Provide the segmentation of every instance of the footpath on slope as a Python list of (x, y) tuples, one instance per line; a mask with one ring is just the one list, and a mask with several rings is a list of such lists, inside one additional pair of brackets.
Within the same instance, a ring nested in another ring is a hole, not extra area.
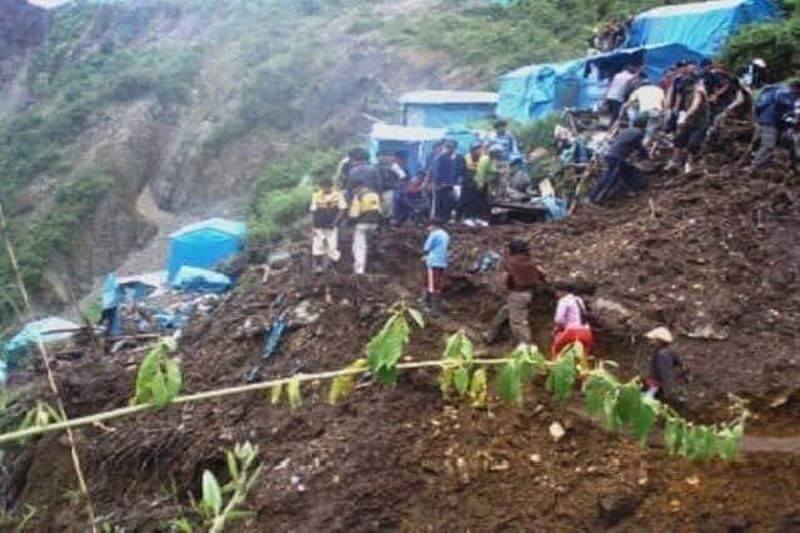
[[(784, 530), (797, 526), (800, 458), (777, 452), (744, 456), (731, 463), (692, 464), (603, 431), (552, 402), (537, 384), (519, 409), (495, 404), (488, 412), (442, 399), (434, 372), (404, 374), (395, 390), (366, 382), (337, 407), (324, 404), (327, 389), (321, 385), (304, 390), (306, 404), (294, 413), (257, 395), (171, 409), (83, 431), (80, 442), (96, 507), (119, 527), (154, 529), (187, 507), (189, 490), (198, 495), (202, 471), (207, 468), (224, 477), (223, 449), (246, 439), (260, 445), (266, 469), (248, 504), (257, 514), (255, 525), (281, 531), (408, 529), (587, 529), (620, 526), (632, 529), (741, 528)], [(775, 437), (798, 421), (796, 339), (800, 311), (797, 291), (798, 235), (797, 183), (779, 170), (762, 176), (743, 176), (735, 167), (713, 159), (698, 175), (654, 178), (646, 196), (601, 210), (579, 211), (564, 224), (453, 230), (453, 263), (447, 295), (448, 315), (413, 335), (408, 357), (419, 360), (440, 357), (445, 336), (461, 326), (476, 337), (500, 304), (501, 294), (492, 274), (467, 274), (468, 266), (487, 249), (500, 250), (511, 236), (530, 238), (534, 255), (553, 280), (573, 279), (594, 290), (590, 298), (601, 321), (598, 355), (617, 361), (624, 376), (641, 372), (650, 353), (640, 336), (654, 325), (668, 325), (678, 337), (677, 347), (690, 369), (690, 380), (680, 385), (681, 411), (711, 421), (723, 417), (727, 391), (754, 398), (756, 417), (747, 430)], [(317, 279), (308, 274), (305, 256), (261, 285), (259, 275), (249, 275), (211, 317), (192, 325), (180, 346), (186, 393), (239, 384), (260, 355), (263, 327), (278, 314), (272, 303), (282, 293), (292, 306), (306, 300), (317, 321), (292, 330), (261, 378), (340, 368), (359, 356), (392, 302), (418, 298), (422, 275), (418, 262), (424, 231), (410, 227), (378, 234), (368, 278), (350, 277), (347, 252), (337, 275)], [(4, 487), (11, 500), (39, 506), (34, 528), (68, 530), (80, 521), (62, 491), (71, 482), (68, 458), (58, 435), (48, 435), (26, 447), (9, 451)], [(70, 417), (127, 404), (139, 354), (123, 352), (109, 359), (96, 353), (58, 369)], [(536, 342), (545, 347), (554, 301), (543, 293), (534, 306)], [(566, 428), (566, 437), (554, 442), (546, 429), (556, 420)], [(703, 329), (716, 333), (714, 340), (685, 337)], [(786, 398), (784, 405), (769, 409), (774, 394)], [(485, 349), (501, 354), (508, 344)]]

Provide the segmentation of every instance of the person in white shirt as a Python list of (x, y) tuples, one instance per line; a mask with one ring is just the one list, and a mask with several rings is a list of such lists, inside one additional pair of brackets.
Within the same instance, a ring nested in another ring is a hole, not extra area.
[(626, 100), (633, 81), (638, 78), (642, 69), (641, 65), (629, 65), (627, 68), (614, 75), (606, 90), (604, 100), (604, 104), (610, 115), (612, 125), (618, 118), (623, 105)]
[(631, 94), (624, 106), (621, 113), (628, 109), (633, 109), (637, 116), (646, 121), (645, 134), (643, 144), (649, 151), (654, 143), (655, 135), (662, 126), (665, 100), (665, 91), (658, 85), (643, 81), (638, 86)]

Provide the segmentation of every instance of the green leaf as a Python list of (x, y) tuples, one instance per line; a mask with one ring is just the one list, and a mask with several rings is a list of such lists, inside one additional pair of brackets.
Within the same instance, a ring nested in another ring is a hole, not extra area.
[(487, 374), (485, 368), (479, 368), (473, 373), (470, 388), (470, 392), (469, 394), (472, 401), (472, 405), (475, 407), (484, 407), (487, 402)]
[(652, 400), (643, 400), (640, 404), (639, 411), (633, 423), (633, 428), (634, 434), (640, 441), (642, 445), (645, 445), (648, 436), (656, 422), (658, 411), (658, 404)]
[(498, 377), (498, 393), (503, 401), (516, 404), (521, 406), (522, 400), (522, 385), (520, 377), (520, 373), (516, 361), (510, 361), (503, 366)]
[(453, 377), (453, 381), (455, 388), (460, 396), (464, 396), (469, 388), (469, 374), (467, 368), (459, 368), (455, 370)]
[(180, 392), (182, 385), (182, 378), (179, 364), (177, 359), (171, 358), (166, 361), (165, 370), (166, 368), (166, 385), (170, 397), (170, 401), (176, 397), (177, 397)]
[(160, 343), (148, 352), (140, 364), (135, 385), (135, 391), (134, 404), (143, 404), (153, 401), (153, 392), (151, 389), (153, 381), (159, 373), (160, 365), (166, 351), (166, 347)]
[(439, 380), (440, 390), (444, 398), (448, 398), (450, 394), (453, 384), (454, 368), (447, 366), (443, 366), (440, 373)]
[(152, 395), (152, 400), (155, 405), (160, 408), (165, 406), (169, 403), (170, 399), (169, 393), (166, 384), (166, 379), (164, 374), (159, 371), (153, 378), (150, 383), (150, 388)]
[(280, 401), (282, 395), (283, 387), (281, 383), (278, 383), (270, 387), (270, 403), (273, 405), (277, 405)]
[(585, 384), (584, 391), (586, 402), (586, 409), (589, 416), (596, 416), (603, 412), (604, 402), (607, 395), (613, 393), (613, 385), (602, 375), (596, 374), (589, 377)]
[(561, 403), (565, 402), (571, 395), (577, 376), (577, 369), (575, 363), (575, 356), (573, 351), (566, 351), (551, 369), (547, 382), (548, 389), (552, 391), (556, 400)]
[(620, 387), (616, 411), (619, 419), (622, 424), (628, 426), (632, 426), (639, 415), (642, 401), (642, 396), (640, 388), (636, 382), (632, 381)]
[(290, 407), (293, 410), (301, 406), (302, 404), (302, 399), (299, 380), (297, 376), (293, 376), (287, 384), (287, 396)]
[(424, 319), (422, 313), (416, 309), (408, 308), (407, 310), (409, 314), (414, 321), (420, 329), (424, 329), (425, 325)]
[(202, 477), (203, 504), (214, 511), (215, 516), (219, 515), (222, 507), (222, 501), (221, 490), (217, 480), (213, 473), (208, 470), (205, 470)]
[(724, 460), (729, 460), (735, 457), (738, 451), (739, 444), (739, 440), (732, 430), (727, 427), (718, 434), (719, 443), (718, 452), (719, 457)]
[(392, 385), (396, 384), (396, 373), (395, 368), (403, 353), (404, 348), (408, 341), (409, 329), (408, 323), (401, 314), (394, 314), (387, 322), (383, 329), (374, 337), (370, 341), (367, 346), (367, 361), (370, 371), (377, 375), (385, 384)]
[(666, 446), (670, 454), (674, 454), (682, 447), (686, 431), (686, 426), (684, 421), (675, 417), (668, 417), (665, 426), (664, 435)]
[(230, 451), (226, 451), (226, 460), (230, 476), (234, 480), (238, 478), (239, 472), (238, 465), (235, 455)]
[(605, 396), (603, 403), (604, 426), (609, 430), (616, 430), (620, 428), (622, 424), (617, 413), (618, 391), (613, 391)]
[[(351, 392), (355, 386), (355, 374), (349, 374), (347, 375), (337, 376), (333, 379), (329, 393), (329, 404), (334, 405), (345, 396)], [(358, 359), (347, 366), (345, 370), (360, 370), (364, 369), (367, 363), (365, 359)]]

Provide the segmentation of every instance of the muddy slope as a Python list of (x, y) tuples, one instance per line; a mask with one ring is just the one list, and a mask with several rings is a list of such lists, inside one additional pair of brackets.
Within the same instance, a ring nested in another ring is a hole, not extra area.
[[(309, 531), (442, 530), (563, 530), (616, 528), (620, 530), (791, 530), (799, 525), (800, 457), (768, 448), (728, 463), (689, 464), (658, 449), (643, 449), (626, 437), (608, 434), (552, 402), (538, 383), (518, 409), (495, 404), (488, 411), (442, 400), (434, 373), (403, 374), (395, 390), (367, 382), (336, 408), (326, 404), (326, 384), (307, 386), (304, 406), (296, 412), (270, 406), (261, 394), (170, 410), (82, 431), (80, 443), (98, 513), (120, 527), (156, 530), (187, 508), (187, 492), (197, 493), (205, 467), (225, 476), (221, 450), (247, 438), (260, 445), (267, 470), (248, 502), (258, 516), (239, 530)], [(667, 325), (679, 336), (676, 345), (690, 369), (690, 380), (679, 387), (679, 410), (702, 419), (720, 419), (727, 391), (753, 397), (755, 416), (748, 433), (796, 437), (799, 396), (787, 394), (784, 405), (768, 408), (772, 395), (797, 385), (799, 374), (796, 362), (798, 213), (796, 178), (778, 169), (759, 176), (744, 175), (721, 156), (713, 156), (706, 168), (689, 177), (653, 175), (646, 195), (599, 210), (580, 210), (565, 224), (453, 230), (453, 266), (447, 296), (449, 313), (413, 335), (408, 359), (439, 358), (445, 336), (462, 326), (476, 339), (502, 298), (492, 275), (467, 274), (467, 266), (487, 248), (499, 249), (511, 236), (528, 238), (551, 279), (576, 279), (595, 289), (590, 299), (599, 322), (598, 356), (616, 360), (624, 376), (639, 373), (649, 352), (639, 339), (653, 325)], [(186, 392), (242, 383), (244, 374), (258, 360), (262, 339), (241, 329), (246, 322), (266, 324), (279, 313), (271, 304), (283, 293), (291, 305), (307, 300), (320, 317), (316, 323), (292, 331), (262, 377), (338, 368), (357, 357), (393, 301), (417, 298), (421, 272), (416, 260), (424, 231), (411, 228), (381, 232), (367, 278), (350, 277), (347, 252), (338, 275), (316, 280), (307, 273), (306, 256), (262, 285), (257, 275), (247, 278), (211, 318), (193, 324), (181, 347)], [(34, 522), (38, 529), (78, 530), (79, 510), (64, 497), (64, 488), (73, 484), (62, 439), (48, 435), (26, 449), (11, 450), (5, 486), (15, 504), (30, 503), (41, 509)], [(126, 404), (131, 393), (135, 352), (61, 365), (59, 372), (71, 417)], [(553, 301), (543, 293), (535, 304), (536, 341), (545, 345)], [(546, 428), (556, 420), (567, 429), (566, 437), (555, 443)], [(700, 325), (718, 339), (690, 339)], [(483, 349), (487, 354), (502, 353), (507, 344)]]

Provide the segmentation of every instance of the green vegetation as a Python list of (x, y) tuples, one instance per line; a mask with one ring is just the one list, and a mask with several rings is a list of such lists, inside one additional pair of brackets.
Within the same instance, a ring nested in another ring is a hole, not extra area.
[[(177, 397), (181, 382), (180, 368), (163, 369), (163, 376), (155, 377), (153, 361), (164, 362), (167, 348), (156, 348), (141, 364), (137, 375), (136, 396), (144, 389), (149, 396), (148, 402), (71, 420), (53, 418), (47, 407), (40, 404), (26, 419), (25, 427), (15, 432), (0, 435), (0, 443), (23, 439), (49, 432), (105, 421), (176, 403), (200, 402), (246, 392), (267, 391), (270, 404), (277, 405), (285, 395), (289, 407), (294, 410), (302, 406), (301, 383), (331, 380), (329, 400), (333, 405), (354, 389), (354, 378), (366, 372), (378, 377), (382, 383), (394, 387), (400, 370), (440, 368), (439, 385), (446, 398), (455, 390), (459, 397), (469, 397), (475, 407), (488, 406), (488, 368), (499, 367), (495, 389), (498, 396), (508, 403), (523, 405), (526, 389), (544, 377), (546, 386), (558, 403), (563, 404), (580, 389), (589, 415), (601, 419), (608, 430), (630, 432), (644, 445), (652, 432), (663, 422), (665, 440), (669, 451), (691, 460), (732, 459), (737, 454), (749, 413), (741, 400), (734, 398), (732, 422), (718, 424), (696, 424), (683, 418), (672, 408), (642, 394), (642, 384), (638, 377), (622, 383), (607, 368), (602, 360), (596, 368), (589, 369), (583, 363), (586, 359), (582, 344), (576, 342), (563, 350), (556, 361), (550, 361), (534, 346), (520, 345), (503, 359), (480, 359), (475, 357), (473, 345), (463, 330), (451, 335), (439, 360), (401, 363), (414, 324), (419, 329), (426, 327), (422, 315), (402, 302), (391, 307), (388, 320), (366, 345), (364, 359), (358, 359), (342, 370), (309, 374), (296, 374), (291, 377)], [(211, 505), (205, 514), (207, 520), (214, 525), (224, 516), (220, 488), (216, 480), (204, 475), (204, 502)], [(244, 500), (233, 497), (224, 509), (234, 509)], [(173, 380), (178, 386), (169, 390), (169, 372), (175, 372)], [(155, 395), (154, 386), (163, 390)]]
[(515, 123), (511, 124), (511, 129), (516, 137), (521, 149), (525, 149), (529, 150), (536, 147), (543, 147), (549, 149), (554, 148), (554, 130), (556, 125), (560, 123), (560, 116), (557, 114), (552, 114), (544, 118), (536, 120), (526, 124), (521, 124)]
[(795, 75), (800, 67), (800, 8), (800, 3), (796, 0), (788, 0), (783, 3), (789, 15), (787, 18), (768, 23), (754, 24), (745, 28), (730, 40), (723, 52), (723, 60), (731, 68), (737, 71), (746, 67), (753, 58), (760, 57), (767, 62), (769, 73), (772, 81), (782, 80)]
[(455, 64), (470, 67), (488, 76), (496, 76), (523, 65), (570, 58), (585, 51), (588, 39), (594, 27), (616, 15), (626, 16), (663, 3), (655, 0), (521, 0), (506, 8), (494, 5), (477, 7), (458, 7), (470, 4), (462, 0), (457, 2), (439, 2), (438, 6), (397, 20), (382, 30), (389, 43), (414, 48), (446, 51)]
[(284, 233), (287, 227), (308, 213), (313, 187), (311, 176), (322, 174), (334, 175), (341, 153), (332, 149), (318, 149), (307, 152), (290, 154), (267, 166), (255, 183), (249, 223), (251, 239), (260, 243), (274, 241)]

